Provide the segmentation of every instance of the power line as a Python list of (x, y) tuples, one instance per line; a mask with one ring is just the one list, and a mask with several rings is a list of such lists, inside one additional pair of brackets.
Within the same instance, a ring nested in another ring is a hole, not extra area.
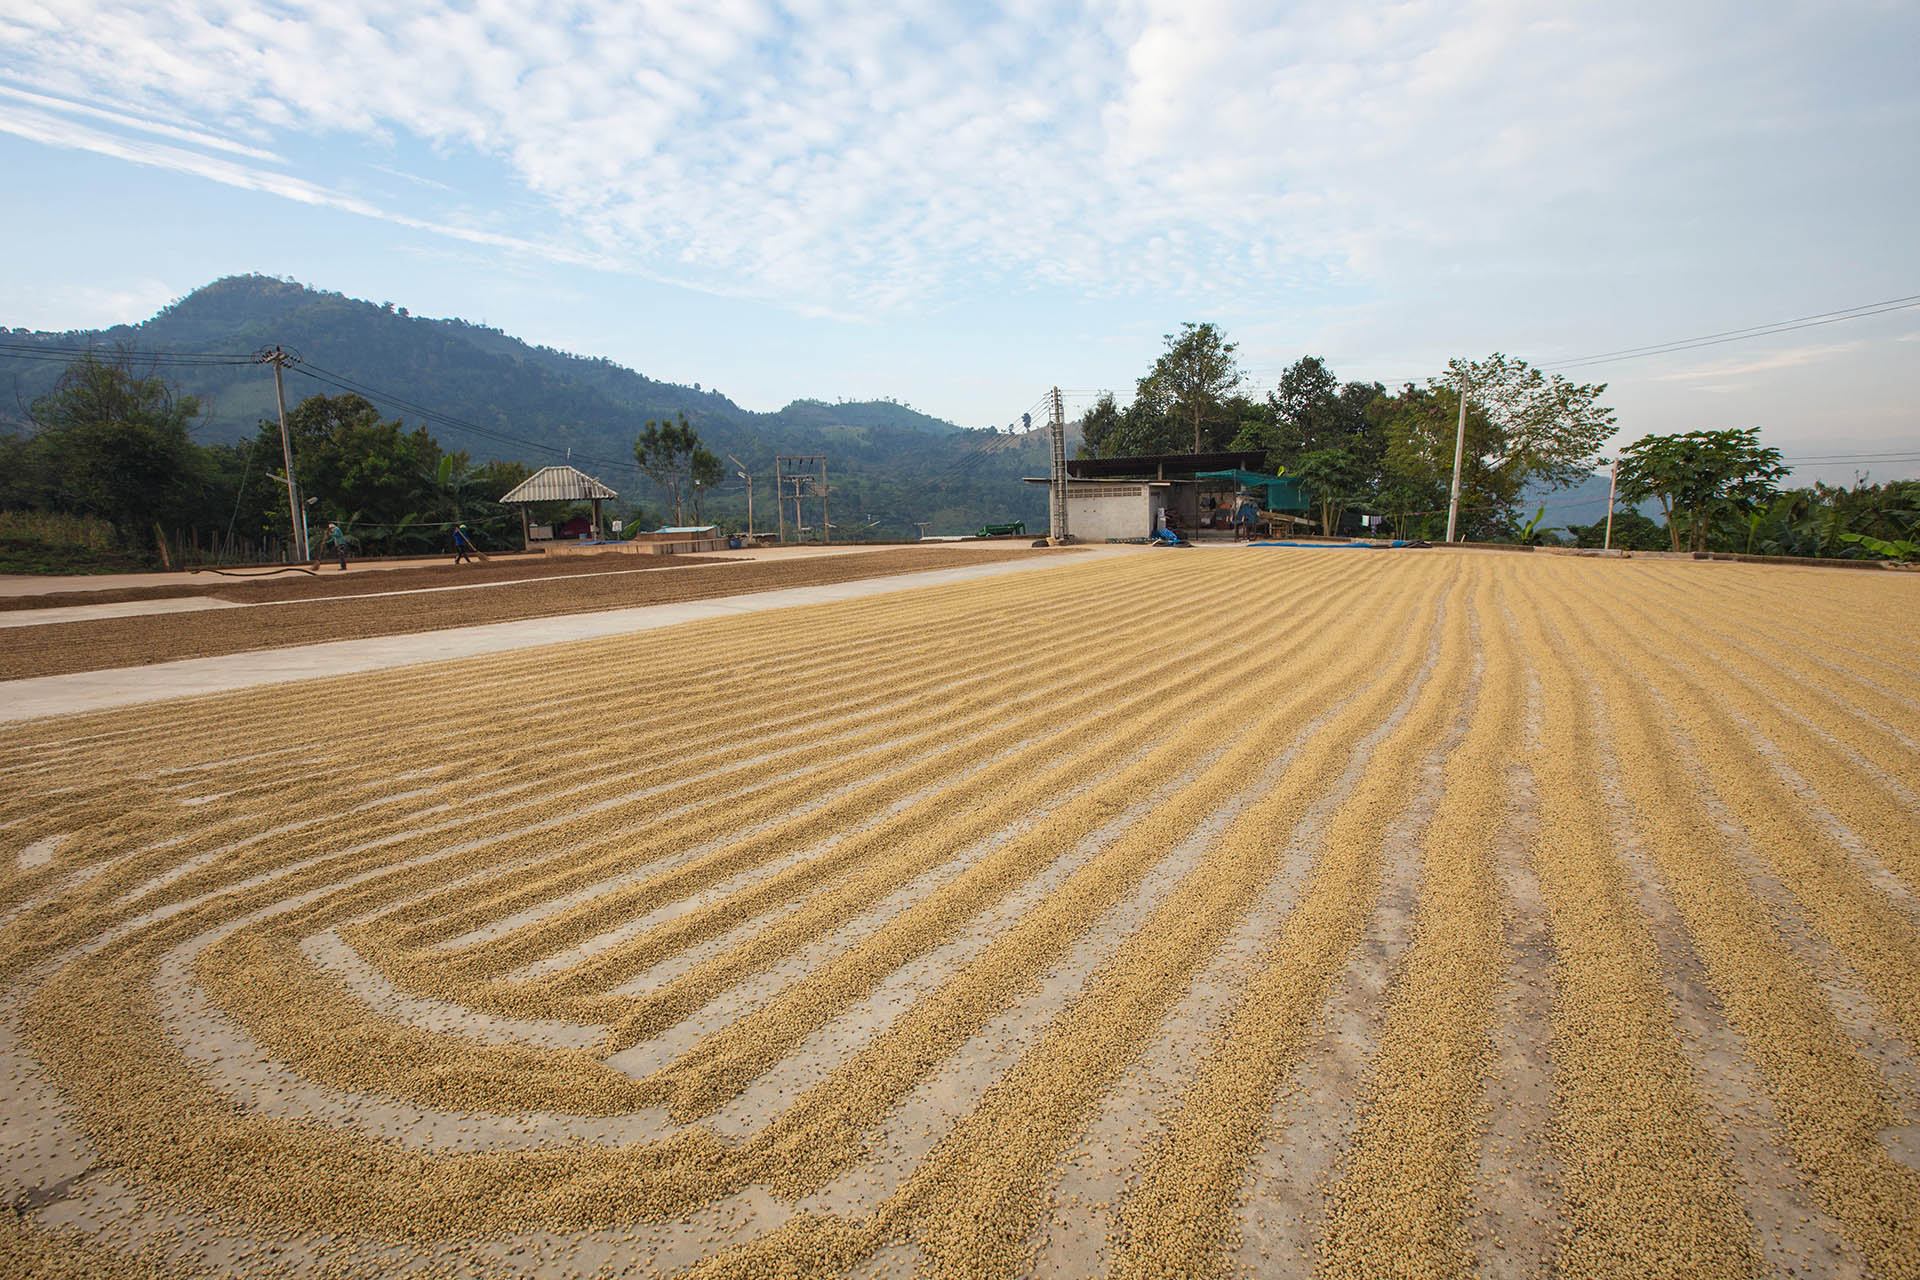
[[(1546, 373), (1693, 350), (1897, 312), (1920, 307), (1920, 293), (1758, 325), (1544, 362), (1535, 366)], [(1249, 381), (1274, 380), (1287, 369), (1261, 365), (1242, 368)], [(1432, 375), (1422, 378), (1369, 380), (1388, 387), (1436, 381)]]
[(1920, 461), (1920, 452), (1888, 450), (1871, 453), (1823, 455), (1808, 455), (1781, 459), (1786, 462), (1811, 463), (1835, 463), (1885, 461)]
[(1733, 342), (1920, 307), (1920, 294), (1755, 326), (1555, 361), (1539, 366), (1544, 370), (1569, 368), (1619, 360), (1635, 359)]
[(67, 362), (83, 358), (123, 358), (145, 364), (166, 367), (238, 366), (256, 363), (255, 354), (146, 351), (97, 346), (91, 347), (57, 346), (0, 339), (0, 357), (30, 361)]
[(311, 364), (303, 361), (290, 367), (320, 382), (402, 410), (434, 424), (461, 431), (498, 443), (533, 449), (563, 457), (577, 457), (581, 461), (604, 468), (624, 468), (639, 472), (637, 462), (630, 460), (612, 460), (582, 453), (565, 445), (542, 441), (474, 423)]

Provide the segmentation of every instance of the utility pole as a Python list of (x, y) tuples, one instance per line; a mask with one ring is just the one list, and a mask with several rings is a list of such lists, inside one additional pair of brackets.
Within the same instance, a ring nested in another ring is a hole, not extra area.
[(289, 501), (291, 534), (297, 563), (310, 559), (304, 510), (298, 488), (293, 454), (287, 422), (283, 375), (283, 363), (298, 359), (277, 344), (258, 356), (261, 361), (272, 365)]
[(1062, 396), (1058, 386), (1050, 391), (1051, 411), (1051, 517), (1050, 540), (1055, 546), (1064, 544), (1070, 540), (1067, 507), (1068, 488), (1064, 442), (1064, 409)]
[(753, 491), (753, 479), (751, 474), (745, 469), (745, 465), (732, 455), (727, 455), (729, 460), (738, 468), (736, 474), (746, 482), (747, 488), (747, 516), (749, 525), (748, 536), (754, 538)]
[(1611, 466), (1610, 477), (1609, 504), (1606, 525), (1606, 530), (1603, 545), (1603, 550), (1610, 550), (1611, 528), (1613, 521), (1615, 497), (1617, 490), (1617, 485), (1619, 464), (1616, 459)]
[(823, 455), (777, 455), (776, 460), (776, 493), (781, 506), (781, 538), (784, 543), (785, 515), (785, 501), (790, 495), (794, 504), (794, 524), (797, 541), (803, 541), (803, 502), (806, 497), (817, 496), (822, 500), (822, 535), (824, 541), (831, 542), (829, 523), (830, 508), (827, 478), (827, 458)]
[(1455, 536), (1461, 489), (1462, 466), (1467, 403), (1467, 384), (1465, 368), (1460, 371), (1459, 410), (1446, 539), (1449, 544), (1455, 540)]

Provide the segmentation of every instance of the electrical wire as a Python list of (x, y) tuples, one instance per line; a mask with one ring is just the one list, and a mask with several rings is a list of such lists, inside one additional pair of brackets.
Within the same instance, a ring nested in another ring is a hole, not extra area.
[(1898, 298), (1756, 326), (1560, 360), (1540, 365), (1543, 370), (1562, 369), (1652, 356), (1745, 340), (1920, 307), (1920, 294)]
[(350, 377), (304, 362), (288, 364), (289, 368), (336, 389), (348, 391), (401, 410), (433, 424), (465, 432), (496, 443), (536, 450), (565, 458), (573, 458), (602, 468), (640, 471), (636, 461), (608, 459), (586, 454), (568, 446), (539, 440), (483, 426), (368, 385)]
[(75, 347), (22, 342), (14, 339), (0, 338), (0, 357), (33, 361), (70, 361), (81, 358), (122, 357), (145, 364), (170, 367), (235, 366), (257, 363), (257, 357), (253, 354), (124, 350), (111, 347)]

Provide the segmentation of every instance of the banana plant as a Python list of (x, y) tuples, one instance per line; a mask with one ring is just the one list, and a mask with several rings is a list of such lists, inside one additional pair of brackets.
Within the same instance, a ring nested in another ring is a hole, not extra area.
[(1849, 532), (1840, 534), (1841, 541), (1857, 545), (1875, 555), (1907, 562), (1920, 561), (1920, 541), (1904, 539), (1885, 540), (1862, 533)]

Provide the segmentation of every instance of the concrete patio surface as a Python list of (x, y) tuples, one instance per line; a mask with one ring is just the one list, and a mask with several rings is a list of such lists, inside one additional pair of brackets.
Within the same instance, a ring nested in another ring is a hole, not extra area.
[[(792, 588), (686, 602), (547, 617), (410, 634), (355, 639), (132, 667), (23, 679), (0, 684), (0, 723), (95, 711), (166, 699), (224, 692), (280, 682), (323, 677), (648, 631), (673, 625), (766, 610), (849, 599), (1057, 566), (1063, 561), (1046, 555), (1027, 559), (977, 564), (827, 585)], [(1103, 547), (1071, 557), (1076, 562), (1135, 552), (1137, 548)], [(186, 605), (187, 601), (135, 602)]]

